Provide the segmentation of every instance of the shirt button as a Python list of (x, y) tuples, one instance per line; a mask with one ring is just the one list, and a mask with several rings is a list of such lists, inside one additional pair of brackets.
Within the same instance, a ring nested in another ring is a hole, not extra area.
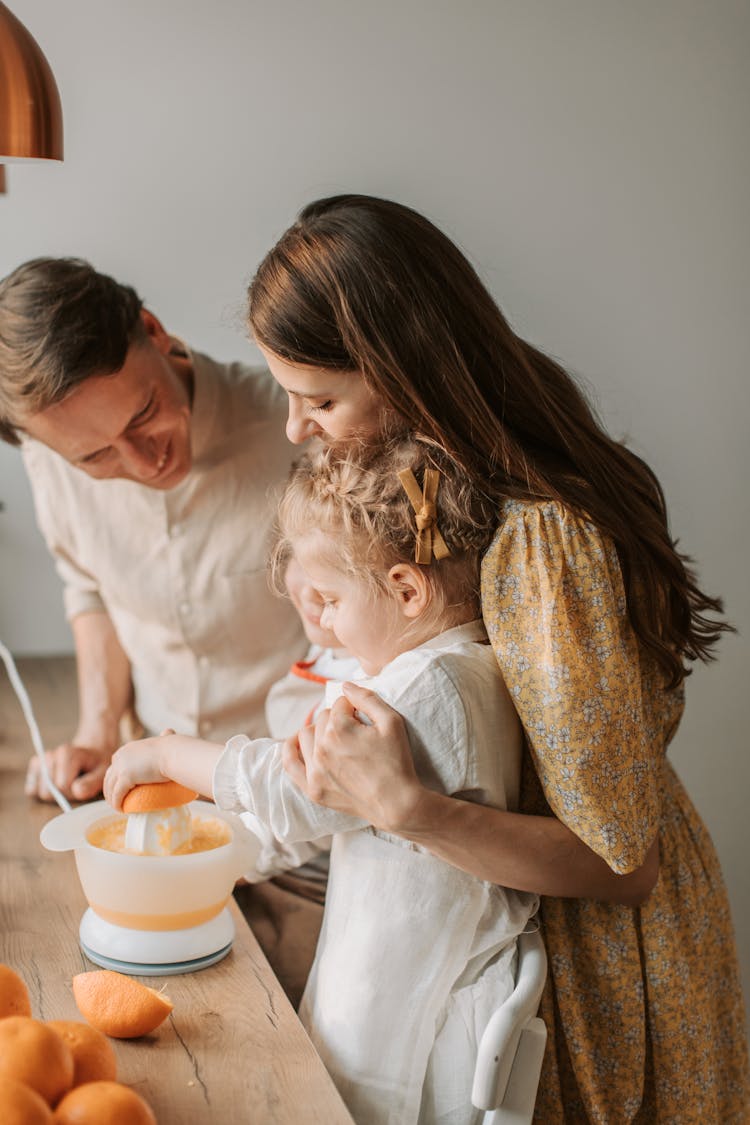
[(182, 532), (182, 528), (179, 523), (175, 523), (170, 529), (169, 534), (171, 538), (175, 538), (179, 536)]
[(187, 615), (190, 611), (191, 607), (189, 602), (185, 601), (180, 604), (179, 608), (181, 615)]

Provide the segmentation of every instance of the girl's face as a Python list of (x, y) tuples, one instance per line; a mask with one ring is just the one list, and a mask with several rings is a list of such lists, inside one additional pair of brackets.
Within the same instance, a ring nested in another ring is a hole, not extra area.
[(332, 543), (321, 532), (312, 532), (294, 544), (295, 556), (303, 570), (311, 587), (316, 590), (323, 603), (320, 626), (335, 633), (340, 645), (359, 661), (366, 674), (374, 675), (398, 655), (413, 645), (406, 635), (409, 623), (401, 613), (397, 599), (385, 590), (374, 590), (359, 577), (341, 570), (332, 559)]
[(367, 440), (377, 437), (381, 431), (385, 412), (385, 405), (380, 397), (371, 390), (360, 372), (342, 372), (311, 366), (293, 364), (260, 346), (272, 374), (288, 395), (289, 409), (286, 433), (291, 443), (300, 444), (315, 435), (327, 444), (348, 443), (355, 440)]
[(291, 557), (284, 575), (284, 580), (288, 594), (300, 617), (306, 635), (311, 644), (315, 644), (324, 648), (335, 649), (340, 647), (340, 642), (332, 631), (322, 626), (321, 619), (324, 603), (318, 592), (312, 585), (296, 558)]

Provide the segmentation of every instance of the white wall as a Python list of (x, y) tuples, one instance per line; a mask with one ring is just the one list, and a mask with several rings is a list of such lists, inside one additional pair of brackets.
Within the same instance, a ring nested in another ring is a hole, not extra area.
[[(750, 619), (748, 584), (747, 326), (750, 261), (748, 108), (750, 8), (743, 0), (566, 0), (272, 0), (217, 0), (200, 6), (177, 0), (11, 0), (11, 8), (40, 40), (57, 76), (65, 112), (66, 160), (62, 166), (10, 166), (7, 195), (0, 198), (0, 275), (36, 254), (78, 254), (136, 286), (169, 329), (223, 358), (251, 356), (241, 325), (244, 285), (264, 252), (307, 199), (349, 189), (395, 197), (427, 213), (467, 250), (518, 330), (582, 374), (611, 427), (649, 458), (664, 482), (675, 533), (698, 562), (706, 589), (722, 593), (741, 634), (723, 642), (720, 662), (690, 678), (687, 715), (670, 755), (714, 835), (727, 878), (750, 993), (750, 898), (745, 807), (750, 781), (745, 715)], [(0, 568), (0, 634), (18, 653), (68, 649), (53, 571), (35, 534), (17, 453), (5, 446), (0, 449)]]

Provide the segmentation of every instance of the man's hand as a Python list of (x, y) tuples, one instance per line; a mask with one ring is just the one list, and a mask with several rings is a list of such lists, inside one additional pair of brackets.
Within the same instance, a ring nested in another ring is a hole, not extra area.
[[(73, 742), (65, 742), (47, 752), (45, 758), (51, 779), (66, 798), (83, 801), (91, 799), (101, 794), (104, 775), (111, 760), (112, 750), (88, 748)], [(44, 801), (53, 801), (54, 797), (48, 787), (41, 768), (39, 759), (36, 753), (29, 762), (25, 785), (25, 793)]]

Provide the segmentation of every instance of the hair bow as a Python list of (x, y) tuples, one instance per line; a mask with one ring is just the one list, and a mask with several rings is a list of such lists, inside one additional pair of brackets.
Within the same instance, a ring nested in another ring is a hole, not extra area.
[(437, 560), (447, 557), (450, 552), (437, 526), (436, 519), (436, 505), (440, 474), (437, 469), (425, 469), (423, 486), (421, 490), (411, 469), (405, 469), (398, 473), (399, 479), (409, 499), (416, 514), (417, 529), (415, 551), (415, 560), (417, 564), (428, 565), (432, 562), (433, 556)]

